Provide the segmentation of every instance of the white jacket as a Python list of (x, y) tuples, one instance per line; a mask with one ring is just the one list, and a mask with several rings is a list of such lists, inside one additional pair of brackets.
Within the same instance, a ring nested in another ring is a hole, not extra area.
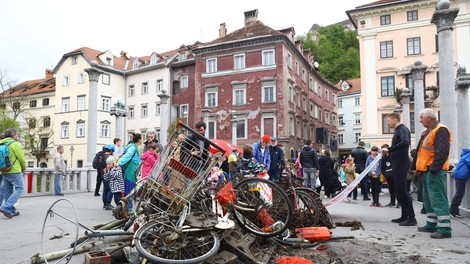
[(60, 173), (65, 176), (66, 174), (66, 167), (65, 162), (62, 156), (59, 152), (56, 152), (54, 158), (54, 170), (56, 173)]

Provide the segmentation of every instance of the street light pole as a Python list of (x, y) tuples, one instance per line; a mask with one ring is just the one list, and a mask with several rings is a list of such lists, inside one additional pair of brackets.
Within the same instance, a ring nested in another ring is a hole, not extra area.
[(70, 168), (72, 168), (73, 160), (73, 155), (74, 149), (73, 145), (71, 145), (70, 150), (71, 160), (70, 164)]

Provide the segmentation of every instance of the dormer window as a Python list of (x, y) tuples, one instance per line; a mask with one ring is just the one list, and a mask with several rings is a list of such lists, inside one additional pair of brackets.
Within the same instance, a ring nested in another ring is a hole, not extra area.
[(151, 64), (153, 65), (157, 63), (157, 58), (156, 54), (153, 54), (151, 57)]
[(139, 62), (138, 59), (135, 59), (133, 63), (133, 67), (134, 69), (138, 67), (139, 66)]
[(342, 86), (342, 90), (345, 91), (349, 89), (350, 87), (348, 83), (347, 82), (343, 82), (341, 86)]
[(106, 65), (112, 65), (112, 59), (110, 57), (106, 57)]
[(180, 53), (179, 56), (179, 61), (183, 61), (187, 59), (186, 54), (187, 53), (182, 52), (184, 53)]

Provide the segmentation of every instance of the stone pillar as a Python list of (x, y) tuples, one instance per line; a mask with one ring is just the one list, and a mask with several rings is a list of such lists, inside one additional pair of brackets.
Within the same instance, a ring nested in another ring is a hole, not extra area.
[(110, 115), (114, 116), (116, 117), (115, 122), (115, 137), (120, 139), (124, 142), (128, 141), (125, 137), (124, 132), (124, 124), (125, 116), (126, 118), (128, 112), (124, 103), (124, 102), (118, 99), (114, 105), (110, 110)]
[(238, 120), (234, 118), (234, 119), (231, 120), (232, 124), (232, 141), (231, 143), (236, 146), (237, 146), (237, 126)]
[(457, 77), (456, 81), (457, 99), (457, 111), (459, 114), (457, 115), (458, 133), (457, 143), (458, 145), (457, 150), (460, 155), (463, 148), (470, 148), (470, 139), (468, 136), (470, 129), (470, 116), (469, 112), (470, 110), (468, 89), (470, 88), (470, 74), (466, 73), (465, 68), (459, 68)]
[(170, 95), (168, 95), (166, 90), (162, 90), (162, 93), (157, 96), (160, 98), (160, 112), (161, 110), (160, 117), (160, 142), (163, 146), (167, 144), (168, 136), (169, 116), (170, 112), (169, 110), (168, 101), (170, 97)]
[(427, 66), (423, 65), (421, 61), (415, 61), (414, 66), (411, 71), (413, 77), (414, 85), (414, 115), (415, 137), (415, 142), (416, 147), (420, 139), (422, 133), (425, 129), (420, 122), (419, 114), (425, 107), (424, 77)]
[[(411, 94), (408, 88), (404, 88), (402, 93), (401, 96), (402, 109), (403, 113), (402, 118), (403, 124), (410, 129), (411, 128), (410, 119), (410, 100)], [(416, 126), (415, 124), (415, 128), (416, 130)]]
[[(454, 8), (450, 9), (450, 0), (440, 0), (434, 13), (431, 20), (436, 26), (438, 35), (439, 57), (439, 73), (440, 78), (439, 82), (440, 106), (440, 115), (442, 123), (448, 127), (452, 133), (454, 140), (458, 137), (456, 114), (455, 85), (454, 72), (453, 35), (452, 37), (453, 23), (459, 11), (459, 8)], [(459, 156), (457, 149), (457, 144), (451, 144), (450, 155), (450, 163), (457, 163)]]
[[(203, 115), (203, 122), (207, 125), (208, 125), (209, 119), (209, 115), (211, 111), (210, 108), (209, 108), (206, 107), (202, 109)], [(205, 134), (206, 137), (208, 137), (209, 133), (208, 129), (206, 129)], [(214, 131), (215, 134), (218, 131)]]
[[(87, 126), (87, 162), (84, 167), (91, 167), (93, 159), (97, 151), (97, 139), (98, 131), (97, 127), (98, 103), (98, 86), (99, 76), (104, 72), (93, 67), (85, 69), (89, 77), (88, 105)], [(96, 64), (93, 60), (92, 66)]]

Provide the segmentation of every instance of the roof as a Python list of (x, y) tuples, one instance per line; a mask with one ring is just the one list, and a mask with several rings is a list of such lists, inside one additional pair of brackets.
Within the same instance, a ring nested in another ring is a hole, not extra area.
[(347, 14), (350, 20), (356, 29), (357, 29), (357, 27), (356, 22), (352, 19), (351, 14), (357, 12), (359, 12), (376, 8), (387, 6), (395, 5), (403, 3), (417, 1), (415, 0), (378, 0), (380, 1), (375, 1), (370, 3), (359, 6), (354, 9), (346, 11)]
[(24, 82), (11, 88), (11, 89), (7, 90), (0, 94), (0, 97), (13, 97), (31, 95), (44, 93), (51, 92), (55, 92), (55, 77), (53, 77), (48, 79), (44, 78), (45, 79), (29, 80)]
[(360, 9), (365, 8), (379, 6), (394, 3), (406, 2), (410, 0), (378, 0), (380, 1), (376, 1), (366, 4), (357, 7), (354, 9)]
[(342, 88), (343, 80), (339, 81), (335, 86), (340, 90), (338, 93), (338, 95), (345, 95), (358, 92), (360, 93), (361, 91), (361, 80), (361, 79), (359, 78), (355, 79), (345, 80), (350, 86), (350, 88), (344, 92)]
[(222, 43), (235, 41), (257, 37), (262, 36), (280, 36), (284, 35), (284, 34), (265, 25), (261, 21), (257, 20), (247, 24), (242, 28), (235, 31), (221, 38), (216, 39), (210, 42), (204, 44), (204, 46)]

